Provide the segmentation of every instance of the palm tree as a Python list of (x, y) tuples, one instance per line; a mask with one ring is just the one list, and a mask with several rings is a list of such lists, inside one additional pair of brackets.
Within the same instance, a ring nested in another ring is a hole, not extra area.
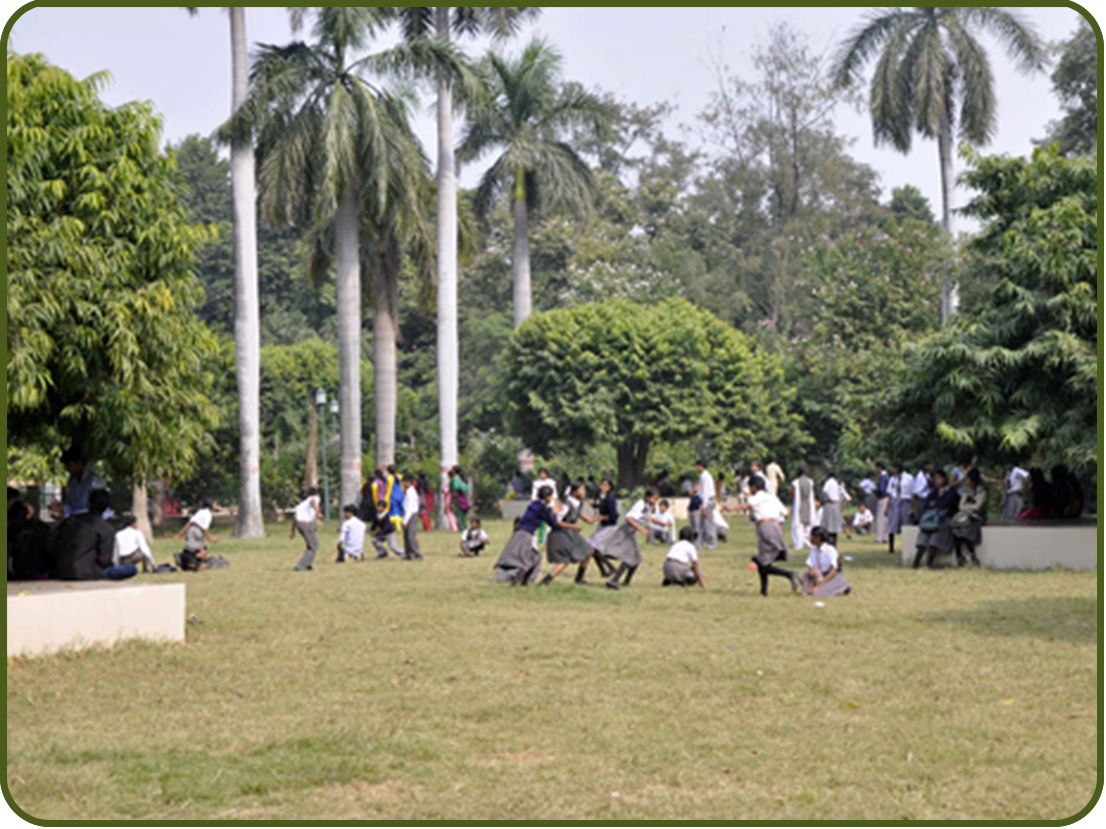
[[(845, 40), (840, 49), (833, 72), (840, 87), (858, 85), (863, 67), (872, 58), (877, 62), (870, 86), (870, 103), (875, 143), (891, 143), (899, 152), (909, 153), (914, 131), (938, 142), (943, 203), (942, 223), (947, 235), (952, 238), (953, 186), (953, 134), (958, 127), (961, 139), (980, 146), (989, 142), (996, 128), (996, 102), (993, 76), (988, 55), (972, 31), (983, 30), (1000, 40), (1020, 71), (1028, 73), (1043, 69), (1047, 49), (1032, 26), (1013, 11), (992, 7), (917, 7), (888, 9), (874, 13)], [(942, 293), (942, 320), (946, 323), (958, 308), (958, 288), (950, 275), (946, 275)]]
[[(440, 445), (440, 468), (443, 486), (451, 468), (457, 464), (459, 456), (458, 433), (459, 346), (457, 301), (458, 257), (457, 185), (453, 138), (453, 84), (449, 75), (435, 78), (437, 89), (437, 326)], [(524, 20), (541, 14), (539, 8), (513, 7), (399, 7), (398, 11), (405, 39), (409, 42), (432, 36), (444, 43), (450, 43), (451, 32), (470, 35), (487, 32), (500, 39), (513, 35)], [(437, 501), (444, 510), (444, 498)]]
[(481, 62), (479, 70), (487, 90), (486, 96), (468, 105), (469, 120), (457, 154), (462, 162), (474, 160), (493, 149), (501, 152), (481, 180), (475, 194), (475, 207), (484, 216), (503, 192), (509, 195), (514, 219), (514, 239), (512, 253), (514, 326), (520, 325), (532, 313), (528, 227), (530, 211), (538, 206), (563, 207), (585, 211), (591, 204), (594, 191), (591, 173), (583, 159), (563, 138), (568, 129), (581, 126), (601, 132), (615, 117), (610, 107), (577, 85), (560, 83), (561, 55), (542, 40), (533, 40), (516, 60), (491, 52)]
[[(238, 504), (234, 534), (238, 537), (256, 538), (265, 536), (260, 485), (260, 317), (257, 254), (256, 188), (253, 147), (247, 137), (232, 142), (230, 149), (235, 280), (235, 346), (239, 412), (240, 463)], [(248, 95), (248, 57), (244, 7), (229, 7), (232, 58), (232, 115), (238, 111)], [(185, 7), (191, 15), (198, 14), (198, 7)]]
[(230, 137), (251, 131), (257, 134), (263, 211), (270, 222), (304, 226), (309, 272), (316, 281), (327, 277), (333, 264), (337, 288), (339, 370), (340, 496), (342, 504), (355, 501), (361, 485), (362, 440), (360, 366), (362, 264), (376, 256), (365, 229), (375, 223), (391, 223), (402, 201), (397, 194), (409, 179), (411, 158), (422, 158), (408, 122), (405, 102), (370, 82), (365, 75), (447, 72), (457, 68), (451, 52), (433, 43), (408, 44), (358, 58), (369, 42), (395, 16), (392, 10), (374, 7), (325, 7), (314, 9), (313, 44), (298, 41), (283, 47), (260, 45), (252, 67), (250, 96), (226, 132)]

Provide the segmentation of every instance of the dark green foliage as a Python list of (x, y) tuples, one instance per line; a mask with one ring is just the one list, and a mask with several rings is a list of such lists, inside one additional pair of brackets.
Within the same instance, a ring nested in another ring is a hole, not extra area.
[(618, 448), (620, 485), (630, 487), (641, 481), (652, 445), (660, 441), (689, 441), (698, 451), (720, 458), (759, 456), (769, 449), (785, 453), (803, 441), (796, 417), (789, 411), (794, 394), (784, 386), (782, 368), (777, 357), (754, 348), (748, 338), (687, 301), (676, 299), (645, 307), (624, 300), (545, 312), (534, 317), (514, 333), (503, 365), (504, 384), (511, 429), (537, 451), (545, 452), (557, 446), (601, 442)]
[(1097, 153), (1098, 127), (1098, 44), (1095, 34), (1086, 20), (1082, 20), (1070, 38), (1059, 45), (1060, 58), (1051, 76), (1054, 91), (1060, 99), (1064, 114), (1060, 120), (1049, 124), (1049, 133), (1042, 143), (1059, 142), (1061, 152), (1065, 154), (1080, 154)]
[(7, 282), (8, 346), (7, 381), (9, 447), (36, 448), (47, 454), (68, 441), (79, 441), (115, 475), (143, 480), (158, 474), (187, 474), (219, 414), (208, 399), (218, 354), (215, 339), (195, 314), (204, 294), (193, 274), (195, 256), (208, 231), (187, 223), (170, 157), (158, 151), (160, 125), (150, 104), (134, 103), (113, 109), (96, 97), (102, 77), (80, 82), (37, 55), (8, 54)]
[(936, 223), (928, 200), (915, 185), (905, 185), (900, 187), (893, 188), (891, 192), (892, 197), (888, 206), (892, 214), (900, 221), (911, 219), (931, 224)]
[(895, 449), (908, 453), (924, 450), (980, 454), (983, 458), (1028, 460), (1044, 465), (1060, 461), (1083, 473), (1096, 470), (1098, 413), (1098, 223), (1098, 169), (1094, 158), (1064, 159), (1053, 149), (1035, 150), (1032, 159), (972, 156), (965, 182), (980, 193), (964, 210), (985, 225), (969, 246), (975, 257), (969, 277), (992, 283), (992, 302), (921, 344), (911, 356), (905, 385), (892, 395), (895, 426), (889, 436)]

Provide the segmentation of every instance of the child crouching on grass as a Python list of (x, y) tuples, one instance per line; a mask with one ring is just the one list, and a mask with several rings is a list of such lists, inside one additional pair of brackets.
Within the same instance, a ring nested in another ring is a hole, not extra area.
[(695, 584), (704, 589), (705, 586), (697, 553), (694, 543), (694, 532), (688, 525), (680, 529), (679, 539), (670, 549), (665, 560), (663, 570), (664, 578), (662, 586), (678, 585), (684, 587)]
[(825, 597), (848, 595), (851, 591), (851, 587), (844, 576), (838, 550), (827, 541), (827, 533), (820, 527), (813, 527), (810, 532), (811, 552), (806, 562), (808, 569), (800, 575), (803, 595)]
[(464, 557), (477, 557), (487, 546), (489, 539), (486, 531), (482, 529), (481, 520), (475, 517), (470, 520), (469, 527), (462, 534), (460, 545), (460, 555)]

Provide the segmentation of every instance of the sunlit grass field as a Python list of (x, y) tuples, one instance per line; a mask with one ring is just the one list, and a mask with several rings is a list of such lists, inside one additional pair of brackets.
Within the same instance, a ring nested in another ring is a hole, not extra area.
[[(287, 525), (270, 527), (265, 541), (223, 540), (214, 550), (232, 561), (228, 571), (138, 577), (139, 581), (185, 581), (190, 622), (185, 645), (126, 644), (115, 649), (8, 662), (7, 781), (14, 802), (38, 819), (695, 820), (1036, 820), (1069, 818), (1089, 803), (1097, 783), (1097, 574), (1090, 573), (912, 572), (868, 540), (841, 543), (854, 595), (823, 601), (793, 596), (783, 580), (773, 579), (769, 599), (758, 597), (756, 573), (747, 569), (753, 533), (735, 519), (736, 530), (719, 551), (703, 554), (708, 590), (660, 587), (663, 548), (651, 546), (630, 590), (574, 587), (570, 570), (552, 587), (512, 589), (492, 582), (492, 564), (510, 529), (506, 522), (488, 522), (494, 550), (479, 559), (458, 558), (455, 535), (422, 534), (425, 562), (334, 563), (334, 524), (321, 534), (324, 546), (313, 572), (292, 572), (303, 542), (287, 540)], [(180, 542), (162, 538), (154, 551), (164, 561)]]

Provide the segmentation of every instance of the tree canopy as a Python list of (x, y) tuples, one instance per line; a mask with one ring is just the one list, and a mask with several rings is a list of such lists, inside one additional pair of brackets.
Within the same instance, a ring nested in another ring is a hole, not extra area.
[(219, 417), (207, 397), (217, 345), (214, 337), (195, 314), (204, 294), (192, 271), (197, 250), (209, 232), (186, 221), (171, 156), (159, 151), (160, 125), (150, 104), (132, 103), (112, 109), (96, 97), (105, 75), (81, 81), (37, 55), (9, 54), (7, 65), (7, 255), (7, 381), (9, 445), (51, 456), (62, 443), (80, 442), (89, 456), (104, 461), (116, 474), (141, 480), (157, 474), (183, 475), (193, 466), (197, 450)]
[(1049, 124), (1048, 134), (1042, 143), (1058, 142), (1064, 154), (1097, 153), (1098, 128), (1098, 46), (1095, 34), (1086, 20), (1082, 20), (1074, 34), (1058, 46), (1059, 58), (1051, 76), (1054, 91), (1060, 99), (1063, 115), (1058, 121)]

